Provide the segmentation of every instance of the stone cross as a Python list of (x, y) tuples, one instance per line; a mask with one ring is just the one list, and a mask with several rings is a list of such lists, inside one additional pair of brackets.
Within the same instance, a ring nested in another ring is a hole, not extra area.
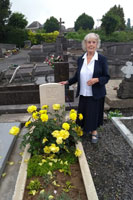
[(59, 26), (59, 34), (61, 35), (62, 34), (61, 25), (65, 23), (65, 21), (64, 23), (60, 17)]
[(133, 73), (133, 67), (132, 62), (128, 61), (126, 62), (126, 66), (122, 67), (121, 70), (125, 75), (126, 78), (131, 78), (131, 76)]

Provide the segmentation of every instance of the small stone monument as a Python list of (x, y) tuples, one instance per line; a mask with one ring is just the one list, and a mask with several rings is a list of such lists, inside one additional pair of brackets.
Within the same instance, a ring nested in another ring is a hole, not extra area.
[(41, 107), (46, 104), (47, 105), (49, 105), (49, 109), (51, 112), (52, 108), (52, 105), (55, 104), (65, 105), (65, 94), (64, 85), (63, 85), (56, 83), (46, 83), (48, 84), (44, 84), (39, 86), (40, 96), (40, 105)]
[(3, 58), (4, 57), (2, 51), (1, 47), (0, 49), (0, 58)]
[(127, 63), (126, 61), (126, 66), (122, 67), (121, 71), (125, 74), (125, 77), (119, 86), (119, 88), (117, 92), (117, 96), (122, 99), (131, 98), (133, 98), (133, 67), (132, 62), (128, 61)]

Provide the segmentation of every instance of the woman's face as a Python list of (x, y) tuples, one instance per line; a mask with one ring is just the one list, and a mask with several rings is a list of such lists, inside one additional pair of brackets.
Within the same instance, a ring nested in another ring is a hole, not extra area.
[(91, 38), (86, 41), (86, 46), (87, 52), (94, 53), (96, 51), (97, 47), (97, 40), (93, 38)]

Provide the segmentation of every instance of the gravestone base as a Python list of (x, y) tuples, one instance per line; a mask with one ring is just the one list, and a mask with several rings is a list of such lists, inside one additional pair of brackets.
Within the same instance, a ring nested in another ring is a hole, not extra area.
[(122, 99), (133, 98), (133, 76), (132, 74), (131, 78), (124, 78), (122, 82), (120, 83), (119, 88), (117, 92), (117, 97)]

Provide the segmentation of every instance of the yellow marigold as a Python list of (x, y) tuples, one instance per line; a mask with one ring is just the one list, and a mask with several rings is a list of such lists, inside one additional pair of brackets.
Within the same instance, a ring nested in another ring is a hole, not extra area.
[(45, 137), (42, 142), (43, 144), (49, 140)]
[(77, 132), (78, 137), (79, 136), (82, 136), (83, 134), (83, 132), (80, 126), (77, 127), (73, 129)]
[(39, 114), (47, 114), (47, 110), (45, 109), (46, 110), (41, 110), (40, 109)]
[(75, 156), (77, 157), (81, 156), (82, 152), (78, 147), (75, 152)]
[(48, 198), (50, 200), (54, 199), (54, 196), (53, 195), (49, 195)]
[(11, 135), (15, 135), (15, 136), (19, 134), (20, 130), (20, 128), (15, 126), (13, 126), (9, 131), (9, 132)]
[(47, 109), (48, 107), (48, 105), (44, 105), (43, 104), (42, 109)]
[(70, 129), (70, 125), (67, 123), (63, 123), (62, 126), (62, 128), (66, 129), (64, 130), (69, 130)]
[(60, 135), (60, 131), (56, 130), (51, 133), (53, 137), (58, 137)]
[(59, 110), (60, 108), (60, 104), (53, 104), (52, 108), (53, 106), (53, 110)]
[(58, 137), (56, 140), (57, 145), (58, 144), (62, 144), (63, 140), (62, 141), (62, 137)]
[(32, 113), (37, 110), (37, 107), (33, 105), (32, 105), (28, 107), (27, 110), (28, 113)]
[(41, 117), (42, 122), (47, 122), (48, 120), (48, 115), (46, 114), (41, 114), (40, 119)]
[(28, 121), (25, 123), (25, 127), (28, 127), (31, 122), (32, 121)]
[(38, 113), (39, 112), (35, 112), (32, 114), (32, 118), (36, 120), (37, 119), (39, 118)]
[(52, 153), (57, 153), (59, 150), (59, 146), (58, 148), (55, 144), (51, 144), (50, 148), (49, 146), (50, 151), (54, 152)]
[(79, 120), (82, 120), (83, 118), (83, 116), (80, 112), (79, 114)]
[(43, 148), (44, 152), (44, 153), (48, 153), (49, 155), (50, 151), (50, 148), (47, 146), (46, 146)]
[(70, 114), (69, 116), (71, 120), (75, 121), (77, 117), (77, 113), (70, 113)]
[(65, 130), (61, 130), (60, 133), (60, 135), (63, 139), (64, 140), (68, 138), (70, 134), (69, 133), (69, 132)]

